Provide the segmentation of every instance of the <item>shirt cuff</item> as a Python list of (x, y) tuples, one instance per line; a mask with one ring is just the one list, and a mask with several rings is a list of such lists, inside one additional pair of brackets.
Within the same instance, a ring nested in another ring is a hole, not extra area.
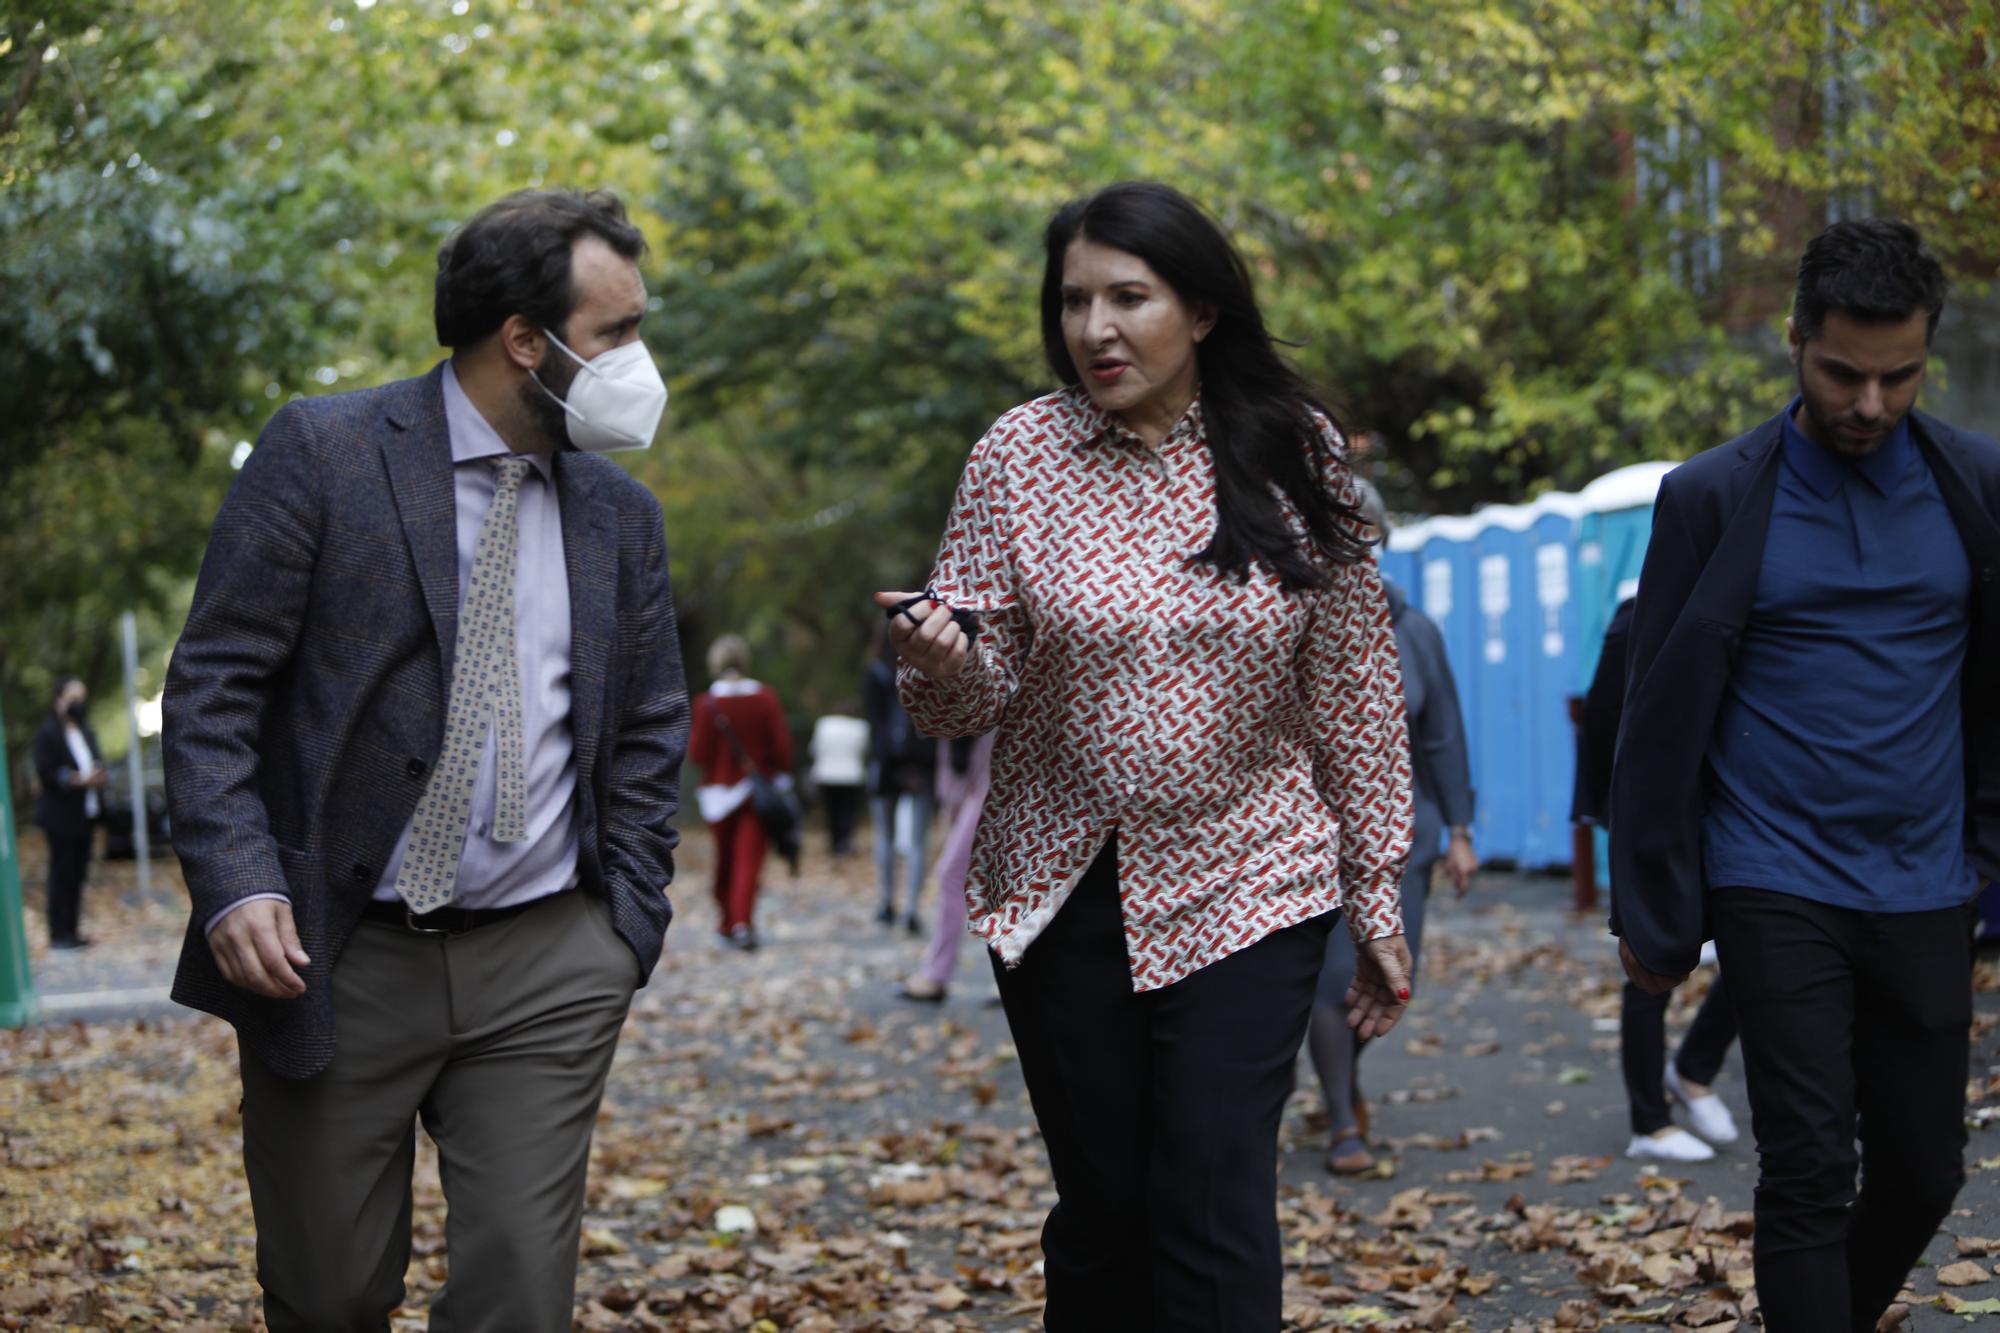
[(1344, 902), (1345, 914), (1352, 939), (1358, 944), (1405, 933), (1401, 905), (1401, 875), (1396, 874), (1371, 886), (1369, 891), (1353, 895)]
[(946, 678), (932, 677), (905, 662), (899, 672), (899, 698), (921, 732), (939, 738), (948, 735), (975, 735), (990, 729), (992, 725), (970, 726), (968, 720), (975, 723), (992, 686), (983, 644), (973, 644), (959, 674)]
[(270, 900), (289, 902), (288, 895), (272, 892), (248, 895), (228, 905), (213, 915), (204, 926), (204, 936), (211, 934), (218, 924), (231, 913), (248, 903), (257, 901)]

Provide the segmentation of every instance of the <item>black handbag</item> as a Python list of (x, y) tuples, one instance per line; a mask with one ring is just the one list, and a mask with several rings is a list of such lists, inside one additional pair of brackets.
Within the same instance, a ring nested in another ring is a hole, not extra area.
[(794, 790), (776, 782), (752, 760), (724, 711), (711, 697), (710, 704), (714, 720), (731, 747), (739, 763), (749, 775), (752, 808), (773, 848), (785, 861), (794, 875), (798, 874), (803, 832), (803, 810)]

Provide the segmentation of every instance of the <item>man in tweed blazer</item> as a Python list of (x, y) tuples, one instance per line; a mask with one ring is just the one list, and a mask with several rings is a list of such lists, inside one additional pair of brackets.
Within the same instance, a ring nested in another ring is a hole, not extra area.
[[(167, 684), (165, 750), (175, 838), (194, 908), (173, 996), (232, 1022), (240, 1039), (246, 1167), (258, 1226), (258, 1273), (271, 1329), (387, 1329), (408, 1262), (415, 1121), (438, 1143), (449, 1206), (450, 1281), (432, 1308), (432, 1328), (568, 1330), (590, 1130), (629, 999), (657, 963), (668, 918), (677, 788), (689, 717), (658, 502), (615, 463), (569, 446), (606, 400), (585, 386), (612, 359), (629, 368), (647, 298), (636, 263), (645, 247), (616, 199), (607, 195), (522, 191), (478, 213), (440, 249), (435, 318), (450, 359), (418, 379), (286, 404), (268, 423), (217, 517)], [(411, 887), (426, 876), (445, 885), (438, 910)], [(450, 856), (424, 851), (421, 837), (442, 827)]]

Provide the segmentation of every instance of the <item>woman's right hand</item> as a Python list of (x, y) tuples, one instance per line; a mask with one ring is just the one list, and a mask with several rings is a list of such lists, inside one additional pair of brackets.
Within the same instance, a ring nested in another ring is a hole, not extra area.
[(932, 679), (947, 680), (955, 677), (963, 671), (970, 649), (970, 642), (946, 606), (912, 592), (881, 591), (874, 594), (874, 603), (888, 611), (913, 598), (919, 599), (910, 608), (891, 617), (888, 630), (891, 641), (903, 659)]

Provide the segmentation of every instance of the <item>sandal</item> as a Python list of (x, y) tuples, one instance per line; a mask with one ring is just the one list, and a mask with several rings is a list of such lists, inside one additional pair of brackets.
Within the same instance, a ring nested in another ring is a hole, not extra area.
[(1327, 1171), (1335, 1175), (1354, 1176), (1366, 1174), (1376, 1166), (1376, 1160), (1360, 1137), (1352, 1134), (1344, 1136), (1335, 1142), (1325, 1164)]

